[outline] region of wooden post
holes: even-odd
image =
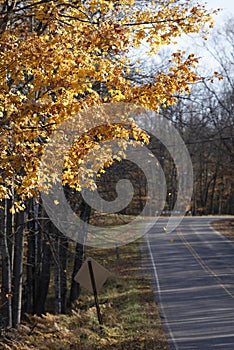
[[[92,261],[89,260],[88,263],[89,270],[91,282],[93,290],[93,291],[95,302],[97,313],[99,324],[102,325],[102,319],[101,315],[100,310],[98,299],[96,287],[95,279],[92,266]]]
[[[119,246],[117,242],[116,245],[116,257],[118,261],[119,259],[120,256],[119,255]]]

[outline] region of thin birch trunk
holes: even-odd
[[[8,217],[7,212],[7,200],[4,200],[4,210],[1,210],[1,225],[2,229],[1,234],[1,243],[2,265],[2,279],[1,298],[2,306],[1,304],[2,324],[6,327],[12,327],[12,288],[11,284],[12,276],[11,259],[8,244],[7,226],[8,222],[7,221]]]
[[[54,228],[54,233],[55,231],[54,238],[54,280],[55,300],[55,313],[57,314],[61,314],[62,307],[61,302],[61,271],[60,252],[60,241],[59,234],[58,230]]]
[[[23,277],[23,264],[24,242],[24,234],[25,216],[25,212],[19,212],[16,216],[16,221],[15,244],[14,254],[13,277],[13,294],[12,313],[13,311],[12,320],[12,326],[17,327],[21,320],[22,306],[22,299]]]
[[[74,279],[75,276],[81,267],[85,257],[85,243],[87,231],[87,225],[90,217],[91,209],[86,203],[83,203],[82,209],[81,211],[81,215],[80,215],[83,222],[84,222],[82,235],[83,239],[82,243],[78,242],[76,245],[75,256],[72,277],[69,300],[69,306],[71,306],[73,302],[75,302],[78,298],[80,294],[80,285]]]
[[[40,315],[45,314],[46,310],[45,309],[45,305],[47,297],[50,282],[51,268],[51,259],[52,255],[50,238],[51,230],[51,223],[48,218],[47,224],[46,222],[45,226],[43,223],[43,233],[42,231],[43,236],[42,249],[41,268],[39,277],[38,282],[37,291],[37,295],[35,309],[37,314]]]

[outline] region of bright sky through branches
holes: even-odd
[[[228,18],[234,17],[234,1],[230,0],[209,0],[203,1],[201,0],[200,2],[204,3],[207,9],[220,9],[217,15],[214,16],[215,24],[210,36],[208,36],[208,40],[205,42],[202,40],[200,35],[184,35],[178,40],[178,44],[174,46],[171,46],[171,50],[180,49],[190,52],[192,52],[198,57],[200,57],[199,71],[203,74],[207,73],[209,71],[210,73],[215,70],[219,70],[218,64],[214,57],[208,52],[204,45],[212,46],[212,32],[216,30],[216,28],[223,27]]]
[[[205,6],[208,8],[220,8],[223,10],[216,16],[216,20],[217,24],[223,22],[224,18],[228,16],[234,16],[234,1],[230,0],[221,0],[223,1],[217,0],[206,0],[207,5]]]

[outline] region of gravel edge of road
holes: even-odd
[[[217,231],[233,242],[234,242],[234,218],[232,219],[224,219],[218,220],[212,223],[211,226]]]

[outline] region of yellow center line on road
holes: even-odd
[[[180,239],[182,242],[190,252],[192,255],[197,261],[204,271],[210,275],[216,278],[219,283],[219,286],[230,296],[234,299],[234,294],[228,290],[226,286],[224,285],[219,277],[216,272],[211,269],[205,262],[192,246],[186,239],[185,237],[179,229],[176,230],[177,235]]]

